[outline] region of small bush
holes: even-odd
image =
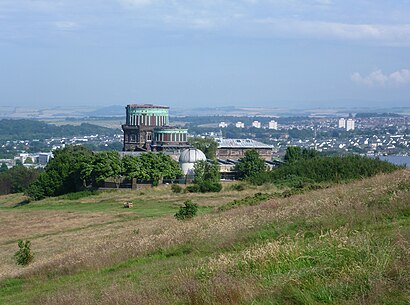
[[[182,220],[191,218],[195,216],[196,216],[198,209],[198,205],[191,202],[193,201],[190,200],[188,200],[184,202],[184,206],[180,207],[179,211],[174,215],[178,220]]]
[[[172,192],[177,193],[182,193],[183,191],[183,189],[180,185],[176,184],[172,184],[171,187]]]
[[[186,188],[189,193],[196,193],[200,192],[200,186],[196,184],[192,184],[192,185],[187,186],[187,188]]]
[[[27,241],[19,240],[18,243],[19,250],[14,254],[15,259],[17,264],[20,265],[24,266],[29,264],[33,259],[34,255],[31,252],[30,246],[30,242],[28,239]]]
[[[214,192],[220,192],[222,189],[222,184],[218,182],[205,181],[198,185],[201,193]]]

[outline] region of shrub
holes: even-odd
[[[178,220],[182,220],[191,218],[195,216],[196,216],[198,209],[198,205],[191,202],[193,201],[190,200],[188,200],[184,202],[184,206],[180,207],[179,211],[174,215]]]
[[[31,252],[30,246],[30,242],[28,239],[27,241],[19,240],[18,243],[19,250],[14,254],[15,259],[17,264],[20,265],[24,266],[29,264],[33,259],[34,255]]]
[[[188,192],[192,193],[196,193],[200,192],[200,186],[196,184],[192,184],[192,185],[187,186],[187,188],[186,188]]]
[[[176,184],[172,184],[171,187],[172,192],[177,193],[182,193],[183,191],[183,189],[180,185]]]
[[[220,192],[222,189],[222,184],[218,182],[206,181],[205,181],[200,184],[199,185],[199,189],[201,193],[212,192]]]
[[[259,153],[254,149],[251,149],[244,154],[246,155],[242,158],[238,160],[240,161],[235,165],[235,170],[237,173],[238,178],[241,179],[247,178],[256,174],[260,174],[266,171],[267,167],[264,160],[260,157]]]
[[[247,178],[247,181],[253,185],[261,186],[261,185],[272,182],[272,178],[271,171],[266,171],[262,172],[256,173]]]

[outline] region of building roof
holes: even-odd
[[[218,144],[218,148],[263,148],[267,149],[268,148],[273,148],[270,145],[250,139],[215,139]]]
[[[175,130],[184,131],[188,131],[188,129],[187,128],[183,128],[178,126],[174,126],[164,125],[163,126],[159,126],[155,127],[155,131],[168,130]]]
[[[158,105],[148,104],[131,104],[127,105],[127,107],[134,108],[154,108],[169,109],[169,107],[167,106]]]

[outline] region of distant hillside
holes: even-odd
[[[97,110],[87,113],[88,116],[92,117],[96,116],[97,117],[104,117],[109,116],[107,117],[116,116],[124,116],[125,114],[125,106],[123,105],[111,105],[113,106],[109,106],[97,109]]]
[[[82,123],[80,126],[66,125],[58,126],[39,121],[26,119],[14,120],[4,119],[0,121],[0,139],[5,140],[32,139],[39,139],[55,137],[62,137],[81,136],[99,134],[112,135],[119,131],[117,130],[86,123]]]

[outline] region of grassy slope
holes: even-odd
[[[405,304],[409,304],[410,179],[410,171],[404,171],[286,198],[278,198],[253,206],[243,206],[223,212],[214,212],[213,208],[259,191],[271,192],[263,187],[241,192],[225,191],[220,194],[172,194],[168,187],[156,189],[154,193],[144,189],[144,194],[126,191],[102,194],[73,201],[62,199],[49,199],[39,203],[12,208],[13,204],[21,199],[16,195],[0,198],[0,230],[7,233],[0,236],[0,304],[167,304],[171,303],[210,304]],[[36,257],[34,264],[24,268],[13,266],[12,256],[17,238],[30,238]],[[189,197],[202,206],[201,215],[190,221],[177,221],[172,216],[181,202]],[[137,206],[133,209],[119,209],[121,203],[131,199]]]

